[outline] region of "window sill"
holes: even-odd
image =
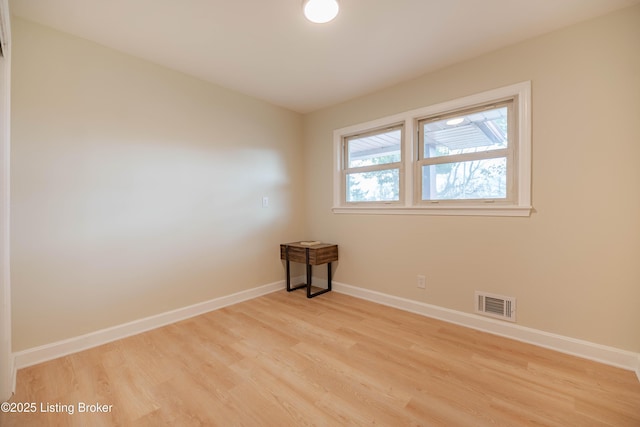
[[[494,216],[517,217],[526,217],[530,216],[532,210],[532,206],[462,206],[440,206],[418,207],[401,207],[397,206],[389,207],[383,207],[379,206],[371,207],[333,207],[331,211],[335,214],[362,214],[385,215],[429,215],[452,216]]]

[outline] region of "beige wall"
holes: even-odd
[[[310,237],[339,243],[341,256],[334,279],[340,282],[465,312],[473,312],[474,289],[518,297],[518,324],[640,353],[640,80],[640,7],[634,7],[465,62],[383,91],[305,116],[304,127]],[[533,160],[532,195],[535,211],[530,218],[332,215],[332,130],[526,80],[532,80]],[[427,291],[416,289],[417,274],[427,275]]]
[[[474,59],[397,86],[305,117],[23,20],[14,19],[12,127],[12,257],[13,351],[19,351],[283,279],[283,268],[277,257],[277,243],[303,237],[340,243],[336,281],[471,313],[475,289],[518,297],[518,324],[640,353],[640,168],[636,165],[640,154],[640,7],[636,7]],[[529,218],[443,217],[332,215],[332,131],[337,128],[526,80],[533,81],[533,215]],[[416,274],[427,275],[427,291],[416,289]],[[262,194],[271,197],[271,208],[260,208]]]
[[[304,228],[302,198],[302,119],[300,115],[20,19],[13,19],[12,182],[12,257],[13,351],[19,351],[284,279],[277,244],[299,238]],[[270,208],[260,207],[263,194],[270,198]]]

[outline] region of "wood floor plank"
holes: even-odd
[[[476,331],[336,293],[307,299],[304,293],[281,291],[92,349],[18,371],[18,388],[11,402],[76,408],[74,412],[0,413],[1,427],[82,426],[336,426],[340,425],[425,426],[640,426],[640,383],[634,373],[504,338]],[[107,412],[78,412],[79,405],[99,403],[111,406]]]

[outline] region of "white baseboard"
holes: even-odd
[[[11,390],[12,394],[15,394],[16,390],[17,380],[17,369],[15,361],[15,357],[12,353],[11,358],[11,363],[10,361],[11,367]]]
[[[19,369],[54,359],[131,336],[186,319],[283,289],[285,285],[284,281],[276,282],[233,294],[163,313],[76,337],[32,348],[14,353],[14,372]]]
[[[459,325],[528,343],[628,370],[634,371],[640,381],[640,354],[521,326],[475,315],[373,291],[333,281],[333,290],[337,292]],[[218,309],[280,290],[286,286],[284,280],[262,286],[135,321],[65,340],[13,353],[13,388],[15,392],[16,370],[131,336]],[[322,284],[323,280],[314,278],[314,283]],[[296,278],[294,284],[301,278],[304,282],[304,277]]]
[[[564,353],[595,361],[635,372],[640,381],[640,354],[594,343],[505,322],[424,303],[377,292],[333,281],[332,285],[334,291],[411,312],[478,330],[532,344]]]

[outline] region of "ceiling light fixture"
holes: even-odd
[[[326,23],[334,19],[337,15],[339,11],[339,7],[338,0],[303,0],[303,9],[305,17],[310,21],[314,23]]]
[[[454,126],[460,124],[465,121],[464,117],[457,117],[459,118],[454,118],[447,121],[446,120],[446,125],[450,126]]]

